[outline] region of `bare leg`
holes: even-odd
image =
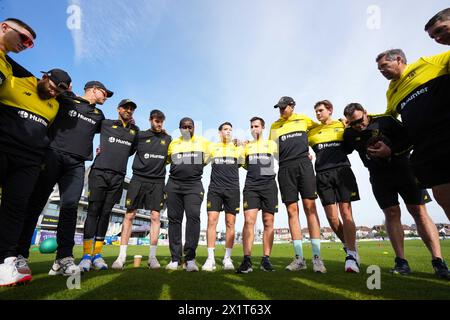
[[[429,216],[425,205],[406,205],[408,210],[413,217],[416,223],[419,235],[422,239],[431,254],[433,259],[438,258],[442,258],[438,231],[435,225],[432,220]]]
[[[448,184],[444,184],[432,187],[433,195],[438,204],[441,206],[447,216],[447,217],[450,221],[450,183],[446,183]]]
[[[303,205],[304,210],[306,215],[310,237],[312,239],[319,239],[321,238],[320,233],[320,224],[319,220],[315,203],[315,200],[309,199],[302,199]]]
[[[136,215],[136,210],[131,210],[133,211],[127,211],[122,225],[121,235],[121,239],[120,244],[123,245],[128,245],[129,239],[131,235],[132,227],[132,222]]]
[[[343,203],[339,203],[339,207],[340,211],[343,221],[343,230],[346,244],[348,249],[352,251],[356,251],[356,227],[353,219],[352,212],[351,203],[347,202]]]
[[[263,212],[263,222],[264,226],[263,243],[263,247],[264,255],[266,256],[270,256],[273,244],[274,236],[274,231],[273,227],[274,221],[274,214],[266,212]]]
[[[286,203],[286,207],[288,214],[288,221],[292,240],[300,240],[302,239],[300,223],[299,216],[299,211],[298,204],[297,202],[293,202],[291,203]]]
[[[245,220],[243,230],[243,245],[244,255],[248,255],[249,256],[251,255],[252,247],[254,239],[254,229],[256,221],[257,214],[259,210],[257,209],[253,209],[251,210],[247,210],[244,212]]]
[[[215,247],[216,237],[216,229],[218,221],[219,213],[220,212],[214,211],[208,211],[208,216],[207,237],[207,247],[209,248],[213,248]]]
[[[386,219],[386,226],[389,237],[394,250],[397,257],[404,259],[404,233],[403,228],[401,222],[401,213],[399,205],[397,205],[384,209],[383,209]]]
[[[150,244],[156,246],[158,243],[159,236],[160,230],[160,212],[156,211],[152,211],[151,214],[151,221],[150,240]]]
[[[226,229],[226,240],[225,247],[228,248],[233,248],[235,235],[235,227],[236,215],[231,213],[226,213],[225,215]]]
[[[339,218],[338,209],[337,204],[333,204],[331,205],[324,206],[324,210],[326,214],[326,216],[331,228],[341,241],[342,243],[346,244],[344,233],[344,228],[343,224]]]

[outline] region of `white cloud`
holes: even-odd
[[[131,47],[141,46],[151,40],[160,22],[161,16],[165,9],[165,1],[161,0],[135,0],[131,1],[111,0],[106,1],[100,0],[69,0],[69,5],[76,5],[80,7],[81,11],[81,28],[71,30],[75,49],[75,58],[77,62],[84,60],[91,60],[99,62],[117,57]]]

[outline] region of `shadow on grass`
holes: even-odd
[[[131,259],[127,259],[127,268],[122,271],[111,270],[103,271],[91,271],[81,277],[81,290],[69,290],[66,286],[66,277],[57,276],[53,277],[46,275],[52,264],[47,260],[30,263],[34,276],[33,280],[28,286],[17,288],[0,288],[0,299],[81,299],[85,300],[146,299],[152,300],[161,299],[190,300],[240,300],[247,299],[264,300],[335,299],[450,299],[450,282],[437,279],[432,272],[415,272],[409,276],[391,275],[388,267],[381,267],[381,290],[369,290],[366,283],[369,276],[366,272],[368,264],[362,264],[360,274],[348,274],[344,272],[344,263],[342,255],[338,254],[334,259],[324,259],[328,272],[325,274],[313,273],[311,260],[307,257],[308,269],[297,272],[285,271],[285,267],[291,262],[291,258],[273,256],[271,260],[276,270],[270,273],[259,270],[260,257],[256,256],[252,258],[254,269],[253,273],[241,275],[233,272],[220,270],[220,259],[216,259],[218,270],[213,273],[200,272],[196,273],[188,273],[182,270],[176,271],[163,270],[169,261],[169,257],[159,257],[163,269],[151,270],[145,267],[133,268]],[[379,255],[379,257],[368,262],[384,266],[390,265],[392,257]],[[105,259],[110,266],[115,256],[106,256]],[[201,265],[207,258],[202,254],[197,260]],[[235,258],[236,268],[241,261],[242,255]],[[41,260],[49,257],[40,257]]]

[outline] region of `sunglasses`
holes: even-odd
[[[100,91],[106,98],[107,96],[107,92],[104,90],[100,88],[96,87],[95,88],[95,89]]]
[[[55,86],[53,81],[49,78],[48,77],[49,82],[49,86],[51,90],[52,90],[58,94],[62,93],[68,89],[69,88],[66,84],[62,82]]]
[[[33,39],[32,39],[18,30],[12,27],[8,24],[6,24],[9,28],[18,33],[20,38],[23,45],[28,48],[32,48],[34,46]]]
[[[353,127],[359,125],[363,123],[364,119],[364,114],[361,118],[353,121],[349,122],[349,126]]]

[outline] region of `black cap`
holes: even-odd
[[[119,102],[118,107],[122,107],[126,105],[130,105],[134,107],[132,108],[135,109],[137,108],[137,104],[131,100],[129,99],[124,99]]]
[[[283,108],[289,105],[294,106],[296,104],[292,97],[284,96],[282,97],[281,97],[279,101],[274,107],[275,108]]]
[[[41,73],[45,74],[52,82],[54,82],[57,87],[61,89],[65,90],[69,89],[70,86],[72,81],[71,78],[67,72],[61,69],[54,68],[46,72],[45,71],[41,71]]]
[[[90,81],[86,83],[84,89],[85,90],[89,88],[93,88],[96,87],[105,90],[106,93],[108,98],[112,97],[114,93],[106,88],[105,85],[98,81]]]

